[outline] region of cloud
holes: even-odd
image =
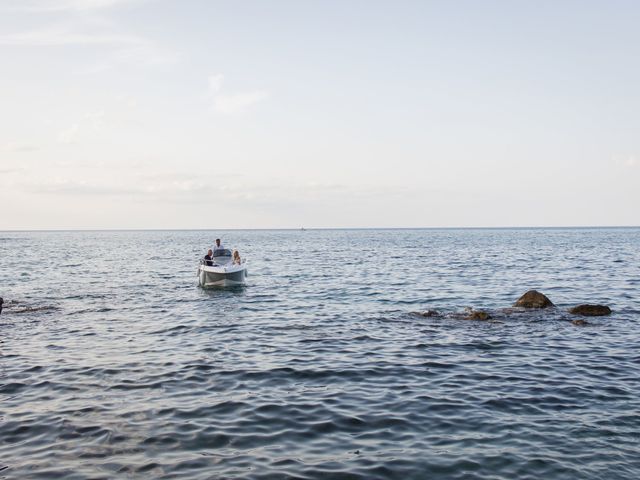
[[[268,98],[269,96],[268,92],[259,90],[246,92],[228,93],[221,93],[223,86],[224,78],[224,74],[215,74],[208,77],[208,97],[212,100],[214,109],[220,113],[229,114],[237,114],[245,111],[254,105]]]
[[[221,90],[224,79],[224,75],[220,74],[216,74],[214,75],[210,75],[208,79],[209,89],[209,94],[214,96]]]
[[[101,60],[81,71],[81,73],[90,74],[100,73],[109,70],[115,69],[122,65],[158,67],[165,67],[174,65],[179,61],[180,55],[174,52],[162,49],[150,44],[145,45],[131,46],[124,48],[115,50],[109,54],[103,56]]]
[[[615,161],[616,165],[628,168],[635,168],[640,166],[640,161],[638,155],[614,155],[613,160]]]
[[[8,142],[1,146],[0,147],[0,152],[9,152],[13,153],[20,152],[27,152],[39,150],[40,147],[36,145],[27,143],[12,142]]]
[[[32,13],[69,12],[75,11],[79,12],[111,8],[122,5],[138,3],[142,0],[19,0],[10,3],[1,9],[4,10]]]
[[[0,168],[0,174],[7,174],[16,173],[21,171],[24,169],[18,168]]]
[[[267,98],[269,98],[267,92],[261,91],[252,91],[254,92],[241,93],[226,95],[219,95],[214,98],[214,106],[216,110],[222,113],[231,114],[239,113]]]
[[[0,36],[0,45],[13,46],[53,46],[76,45],[124,45],[140,47],[150,43],[141,37],[121,34],[105,33],[90,33],[75,31],[67,27],[55,27],[44,29],[8,34]]]
[[[114,185],[93,183],[82,180],[56,179],[51,180],[45,180],[31,184],[26,188],[35,193],[73,195],[118,195],[136,193],[135,189]]]
[[[180,57],[176,52],[160,47],[148,39],[135,35],[111,31],[102,27],[97,31],[95,25],[75,22],[75,24],[63,24],[52,27],[0,35],[0,45],[22,47],[62,47],[85,46],[102,48],[100,55],[94,55],[99,61],[81,71],[85,73],[96,73],[111,69],[123,64],[139,66],[162,66],[175,64]]]
[[[381,186],[349,186],[337,184],[310,182],[253,181],[235,176],[230,176],[223,179],[218,175],[198,175],[176,172],[143,172],[120,178],[104,179],[42,178],[38,180],[29,179],[20,188],[36,194],[77,197],[124,197],[143,202],[191,204],[211,203],[212,199],[219,204],[226,204],[262,210],[276,210],[290,206],[292,197],[296,199],[296,204],[311,206],[366,204],[383,198],[406,197],[408,192],[406,187]]]
[[[34,193],[79,196],[109,196],[130,195],[142,197],[150,197],[160,200],[178,196],[198,194],[207,195],[211,192],[211,184],[193,177],[189,178],[173,179],[168,178],[164,181],[142,181],[136,177],[135,182],[127,184],[115,179],[98,181],[81,179],[61,178],[48,178],[34,181],[24,185],[25,188]]]
[[[129,109],[136,109],[138,106],[138,102],[137,98],[134,97],[129,95],[123,94],[119,94],[114,97],[114,98],[119,104],[128,108]]]
[[[64,144],[71,144],[76,142],[77,140],[80,129],[80,127],[77,123],[72,125],[58,134],[58,142]]]
[[[77,142],[81,136],[99,136],[104,127],[104,121],[105,113],[102,109],[98,111],[90,112],[83,115],[80,121],[74,123],[67,128],[59,132],[57,138],[58,143],[67,144],[72,144]]]

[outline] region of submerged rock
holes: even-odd
[[[485,311],[481,310],[476,310],[471,307],[465,307],[464,313],[459,313],[454,315],[454,318],[457,318],[465,320],[488,320],[492,319],[491,315]]]
[[[601,305],[597,305],[584,304],[571,308],[568,312],[575,315],[590,316],[604,316],[609,315],[612,313],[611,309],[607,306]]]
[[[466,320],[480,320],[484,321],[492,319],[491,315],[484,311],[476,310],[472,310],[468,315],[463,318]]]
[[[416,312],[414,313],[423,317],[438,317],[442,315],[437,311],[435,310],[427,310],[423,312]]]
[[[572,323],[574,325],[581,326],[588,325],[588,322],[584,320],[580,319],[575,319],[577,320],[573,320]]]
[[[554,306],[550,299],[543,294],[535,290],[530,290],[523,295],[514,303],[514,307],[530,308],[534,308],[536,309],[552,307]]]

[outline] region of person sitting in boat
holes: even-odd
[[[213,249],[213,252],[215,252],[218,250],[223,250],[225,249],[223,245],[222,246],[221,241],[219,238],[215,240],[215,244],[216,243]]]
[[[236,265],[241,265],[241,258],[239,254],[238,250],[234,250],[233,253],[233,264]]]
[[[204,258],[205,264],[207,266],[211,266],[213,265],[212,256],[213,252],[210,248]]]

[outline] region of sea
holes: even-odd
[[[0,321],[0,479],[486,479],[640,479],[640,228],[555,228],[551,229],[498,229],[99,231],[0,232],[0,295],[4,300]],[[197,264],[218,236],[226,247],[238,249],[249,267],[246,287],[202,290],[196,281]],[[548,295],[556,308],[528,311],[511,307],[530,288]],[[613,312],[610,316],[585,318],[570,314],[567,309],[583,303],[608,305]],[[466,319],[472,310],[482,310],[492,318],[484,321]]]

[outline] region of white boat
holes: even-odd
[[[223,287],[239,285],[245,285],[247,273],[246,267],[246,263],[244,259],[240,265],[233,263],[231,251],[226,249],[219,249],[214,252],[211,260],[202,260],[198,270],[198,278],[200,287]]]

